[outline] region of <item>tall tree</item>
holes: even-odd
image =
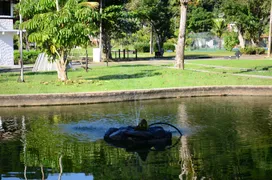
[[[129,34],[135,32],[137,29],[136,22],[134,14],[134,12],[129,11],[126,7],[126,1],[118,0],[106,0],[101,4],[103,4],[102,21],[102,37],[103,49],[103,53],[106,59],[111,59],[111,43],[112,39],[120,39],[125,37]]]
[[[57,65],[58,79],[64,81],[68,79],[67,72],[67,65],[68,61],[67,58],[68,54],[73,47],[79,45],[85,44],[88,39],[88,35],[95,33],[97,29],[95,22],[98,17],[98,13],[91,8],[83,7],[80,3],[83,1],[79,0],[57,0],[53,1],[43,0],[22,0],[20,4],[22,11],[23,16],[29,20],[23,23],[23,27],[30,32],[29,36],[29,40],[33,42],[37,42],[38,46],[42,50],[47,53],[51,60],[55,60]],[[98,3],[91,3],[91,7],[96,8],[98,5]]]
[[[254,44],[259,41],[260,37],[264,31],[264,29],[268,22],[269,12],[269,8],[268,4],[270,3],[270,0],[224,0],[222,7],[222,10],[228,23],[233,23],[237,27],[239,42],[240,40],[240,45],[243,49],[245,46],[245,34],[246,32],[249,36],[249,40]]]
[[[179,30],[178,41],[176,51],[176,67],[180,69],[184,69],[184,58],[185,42],[186,24],[187,14],[188,2],[191,0],[180,0],[180,21]]]
[[[138,17],[138,18],[142,23],[142,24],[151,26],[150,30],[155,32],[154,33],[157,39],[157,43],[158,51],[160,51],[163,46],[164,42],[174,34],[172,27],[171,28],[172,23],[173,11],[170,5],[170,0],[132,0],[129,5],[131,10],[133,10],[137,13]]]
[[[213,23],[213,16],[212,12],[209,12],[202,7],[200,6],[189,6],[188,15],[187,26],[187,30],[190,32],[196,32],[194,33],[203,32],[208,32],[212,29]]]

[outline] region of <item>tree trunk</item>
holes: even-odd
[[[221,51],[222,47],[222,40],[223,39],[219,38],[219,48]]]
[[[86,50],[86,66],[85,69],[87,73],[88,71],[88,49],[87,51],[88,47],[87,45]]]
[[[64,81],[68,80],[67,71],[67,61],[66,56],[64,51],[61,53],[60,60],[56,61],[57,67],[58,78],[60,81]]]
[[[272,56],[271,55],[271,41],[272,37],[271,39],[272,29],[272,0],[271,0],[271,4],[270,15],[270,22],[269,35],[267,49],[268,47],[268,57]]]
[[[240,43],[240,47],[243,48],[245,48],[245,42],[243,36],[243,35],[240,29],[238,29],[238,38]]]
[[[176,67],[180,69],[184,69],[184,57],[185,41],[186,23],[187,9],[187,5],[188,1],[180,0],[180,22],[179,33],[176,54]]]
[[[158,52],[161,52],[161,46],[162,48],[161,43],[161,39],[159,35],[157,35],[158,40],[157,41],[158,48]]]
[[[153,27],[151,23],[151,27],[150,38],[150,54],[153,54]]]
[[[251,42],[252,46],[256,47],[257,46],[253,38],[251,38]]]
[[[111,48],[110,35],[106,32],[103,30],[103,37],[102,35],[103,41],[102,40],[103,46],[103,59],[105,59],[107,63],[108,66],[108,60],[112,58],[111,55]]]

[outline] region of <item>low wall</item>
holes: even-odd
[[[81,104],[98,103],[114,102],[121,101],[142,100],[168,98],[191,97],[216,96],[245,96],[243,95],[252,96],[272,96],[272,86],[211,86],[207,87],[193,87],[171,88],[160,89],[142,90],[121,91],[99,92],[77,93],[53,94],[43,94],[15,95],[0,95],[0,107],[33,106],[63,105]]]

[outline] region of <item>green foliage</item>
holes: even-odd
[[[268,24],[269,10],[271,0],[256,0],[252,1],[252,0],[248,1],[240,0],[229,0],[224,2],[222,6],[222,12],[223,12],[228,23],[234,23],[234,21],[237,28],[243,36],[247,31],[249,36],[248,35],[247,39],[251,39],[255,41],[259,40],[261,35],[264,33],[266,25]]]
[[[256,54],[265,54],[265,49],[261,47],[257,47],[256,50]]]
[[[171,43],[164,43],[164,46],[163,44],[164,51],[171,50],[174,52],[175,50],[175,45]]]
[[[43,1],[22,1],[20,4],[22,11],[23,17],[28,17],[29,19],[23,23],[22,28],[24,28],[30,32],[29,36],[29,40],[33,42],[37,42],[38,46],[49,55],[58,59],[63,56],[62,52],[67,54],[75,45],[80,45],[85,44],[89,41],[87,36],[94,34],[97,28],[94,21],[98,18],[98,13],[90,8],[80,6],[78,3],[82,1],[72,0],[60,1],[60,9],[58,12],[55,6],[55,1],[41,0]]]
[[[213,26],[211,32],[219,38],[221,38],[225,30],[226,30],[227,24],[226,24],[224,19],[213,19]]]
[[[149,27],[143,27],[143,28],[137,31],[136,33],[132,34],[132,42],[145,43],[149,43],[150,39],[150,34],[151,28]]]
[[[244,54],[254,55],[255,54],[264,54],[265,53],[265,49],[260,47],[247,46],[247,47],[241,49],[241,52]]]
[[[237,45],[239,43],[238,36],[236,32],[229,32],[225,34],[224,37],[224,48],[229,51],[233,51],[232,50],[236,44]]]
[[[189,37],[185,39],[185,47],[187,48],[191,48],[193,42],[193,38]]]
[[[187,29],[190,33],[191,31],[196,33],[199,32],[206,32],[211,30],[213,23],[212,24],[212,19],[213,17],[211,12],[207,12],[204,8],[200,7],[192,7],[192,10],[188,12],[188,14]]]
[[[129,5],[131,10],[135,11],[135,12],[140,20],[144,25],[148,24],[148,26],[152,26],[158,42],[161,49],[163,47],[163,43],[166,42],[167,39],[172,37],[174,33],[172,26],[173,21],[171,20],[173,17],[173,13],[172,8],[170,5],[170,1],[168,0],[160,1],[162,0],[135,0],[137,1],[132,1]]]
[[[134,49],[137,49],[138,52],[149,52],[150,50],[150,45],[147,43],[135,43],[134,45]]]
[[[32,50],[28,51],[24,50],[23,53],[23,63],[26,64],[34,64],[40,52],[41,51]],[[17,50],[15,50],[14,53],[14,63],[17,64],[18,64],[18,63],[20,59],[20,52]]]

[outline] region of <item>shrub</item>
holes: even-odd
[[[34,64],[40,52],[35,50],[29,50],[31,51],[23,50],[23,63],[26,64]],[[15,64],[19,64],[20,56],[20,52],[17,50],[15,50],[14,53],[14,62]]]
[[[175,45],[171,43],[164,43],[163,47],[165,51],[170,50],[172,50],[174,53],[175,49]]]
[[[255,48],[251,46],[247,46],[247,47],[241,49],[241,53],[246,54],[247,54],[251,55],[256,54],[256,49]]]
[[[224,37],[224,48],[229,51],[233,51],[232,50],[236,44],[237,45],[239,42],[237,33],[233,32],[229,32],[225,34]]]
[[[134,45],[134,49],[137,49],[138,52],[149,52],[150,48],[150,45],[147,43],[137,43]]]
[[[241,49],[241,52],[244,54],[254,55],[255,54],[264,54],[265,53],[265,49],[260,47],[247,46],[247,47]]]
[[[265,49],[260,47],[257,47],[256,50],[256,54],[265,54]]]

